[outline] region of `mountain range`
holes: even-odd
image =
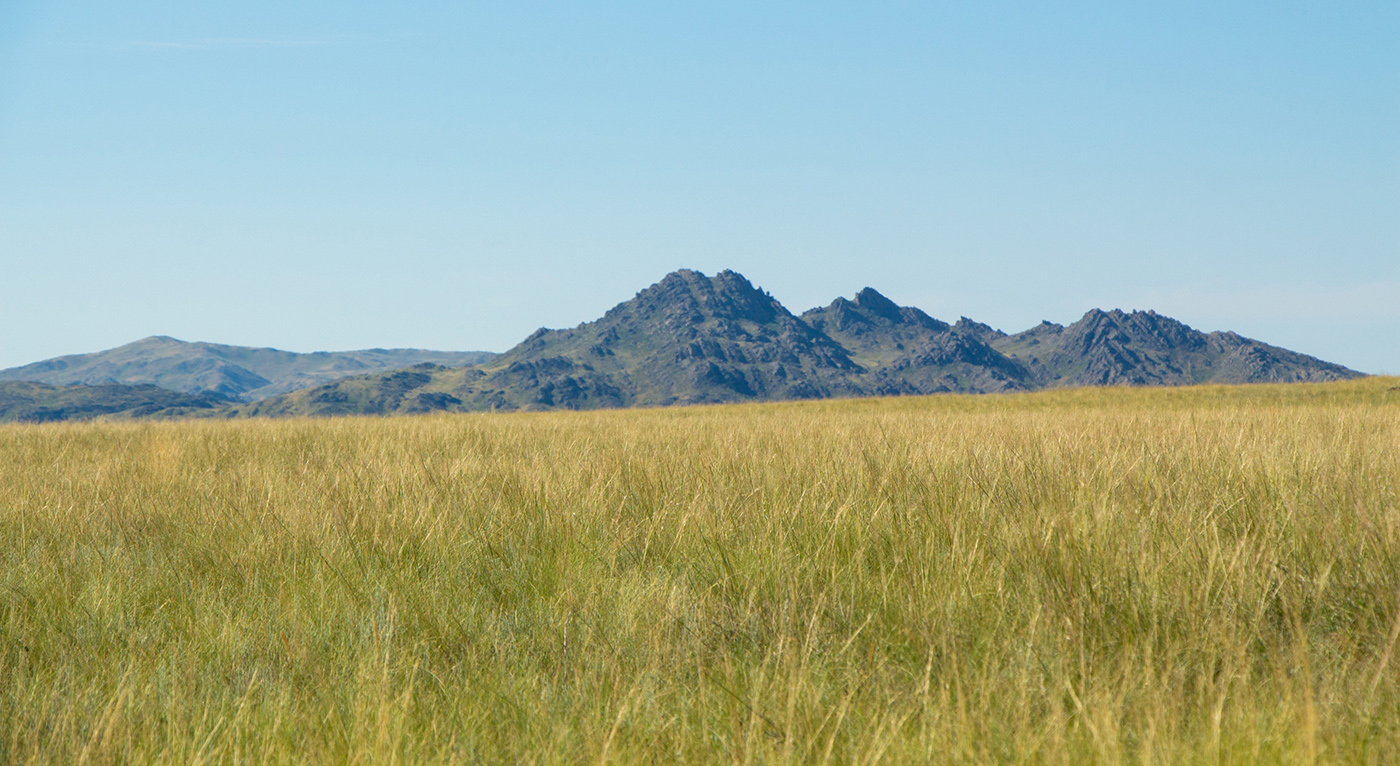
[[[1229,333],[1203,333],[1154,312],[1091,311],[1071,326],[1045,323],[1012,336],[966,318],[950,325],[912,307],[901,307],[871,288],[797,316],[739,274],[728,270],[712,277],[684,269],[669,275],[594,321],[566,330],[538,330],[511,350],[481,365],[454,370],[425,364],[406,370],[350,378],[236,407],[235,414],[280,416],[647,406],[857,396],[1026,391],[1061,386],[1323,381],[1359,377],[1356,371]]]
[[[861,396],[1009,392],[1069,386],[1325,381],[1359,377],[1362,373],[1228,332],[1203,333],[1155,312],[1090,311],[1068,327],[1048,322],[1012,335],[963,317],[951,325],[912,307],[901,307],[870,287],[797,316],[735,271],[712,276],[681,269],[592,321],[567,330],[540,329],[504,354],[431,352],[414,350],[300,354],[153,338],[97,354],[61,358],[0,372],[0,380],[39,380],[45,383],[154,383],[199,399],[111,411],[116,417],[224,416],[307,416],[626,407]],[[221,407],[200,402],[220,398],[229,402]],[[4,388],[0,385],[0,419],[4,419]],[[190,352],[192,360],[179,360],[178,349]]]

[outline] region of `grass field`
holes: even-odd
[[[276,421],[60,424],[0,427],[0,763],[952,762],[1103,763],[1400,763],[1400,380],[1375,378],[1339,384],[1158,390],[1090,389],[1010,396],[936,397],[599,412]]]

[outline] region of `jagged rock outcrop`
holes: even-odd
[[[504,354],[493,367],[506,366],[488,374],[495,382],[510,384],[510,365],[556,360],[547,380],[575,379],[576,372],[605,374],[626,406],[823,397],[861,393],[851,378],[862,371],[842,346],[796,317],[772,297],[735,272],[725,271],[711,278],[692,270],[676,271],[594,321],[568,330],[541,330]]]

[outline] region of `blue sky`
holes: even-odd
[[[505,350],[538,326],[561,327],[592,319],[675,268],[737,269],[797,312],[869,286],[947,320],[967,315],[1013,332],[1047,319],[1068,324],[1090,307],[1156,309],[1205,330],[1229,329],[1371,372],[1400,372],[1400,4],[1393,3],[806,3],[210,3],[10,0],[0,11],[0,367],[106,348],[152,334],[304,351],[378,347]]]

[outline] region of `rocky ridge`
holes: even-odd
[[[1013,336],[964,317],[950,325],[915,308],[899,306],[871,288],[796,317],[771,296],[731,270],[712,277],[684,269],[670,275],[591,322],[563,330],[540,329],[512,349],[482,365],[459,369],[423,365],[407,370],[352,378],[238,407],[233,414],[282,416],[500,410],[581,409],[880,395],[1007,392],[1085,385],[1156,385],[1337,380],[1361,376],[1358,372],[1229,333],[1203,333],[1154,312],[1091,311],[1069,327],[1046,323]]]
[[[1355,371],[1228,332],[1203,333],[1176,320],[1150,311],[1093,310],[1068,327],[1046,322],[1021,333],[993,338],[990,345],[1024,364],[1034,387],[1129,385],[1133,386],[1265,382],[1317,382],[1359,377]]]

